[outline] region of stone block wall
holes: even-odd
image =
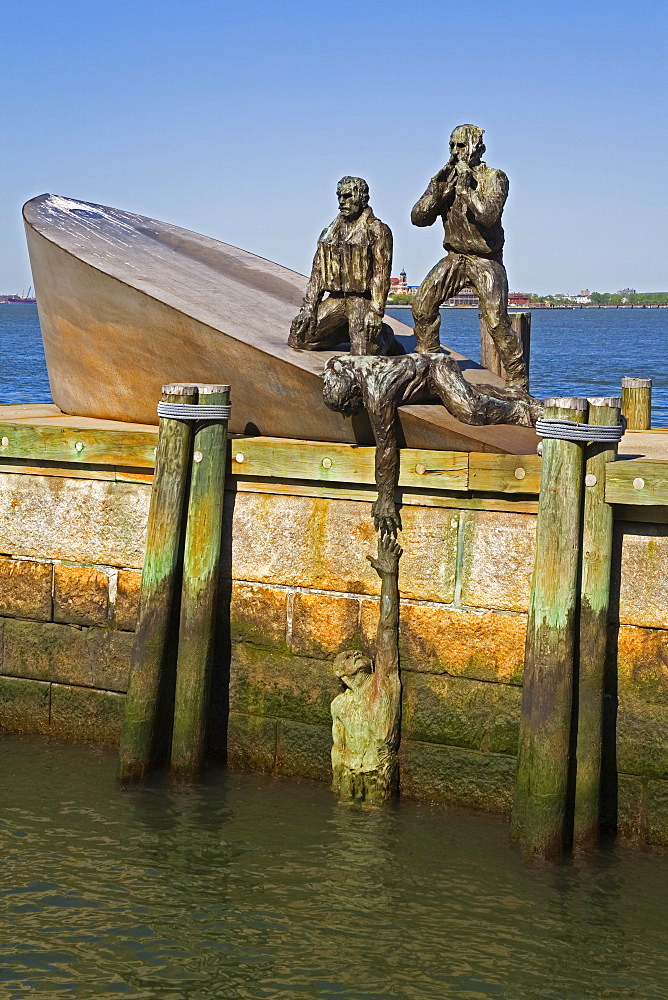
[[[534,554],[535,516],[504,510],[477,510],[430,506],[403,507],[400,650],[403,686],[401,777],[404,795],[507,813],[511,805],[520,710],[525,631]],[[329,781],[330,703],[339,688],[331,667],[335,653],[350,647],[372,652],[378,612],[379,580],[365,558],[375,545],[368,502],[240,491],[227,493],[220,633],[229,656],[228,758],[230,766]],[[137,608],[150,487],[146,485],[0,473],[0,725],[5,728],[115,744],[118,740]],[[610,704],[616,707],[616,740],[620,831],[626,836],[668,844],[668,525],[617,523],[610,633]]]
[[[119,737],[142,574],[139,569],[122,569],[2,556],[0,560],[0,720],[2,727],[35,733],[48,733],[68,739],[87,739],[115,745]]]
[[[3,728],[35,733],[50,733],[61,738],[116,744],[119,737],[133,636],[137,616],[146,523],[151,486],[102,480],[69,478],[59,475],[31,475],[1,472],[0,477],[0,724]]]

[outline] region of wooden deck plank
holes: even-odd
[[[301,479],[325,482],[341,482],[374,484],[375,448],[343,444],[258,437],[236,437],[231,442],[231,472],[245,476]],[[468,478],[468,457],[467,453],[411,449],[402,449],[400,457],[399,486],[467,490]]]
[[[153,480],[152,471],[143,472],[139,469],[101,465],[95,466],[82,463],[46,463],[34,465],[27,461],[13,460],[4,460],[0,457],[0,474],[15,474],[50,477],[137,483],[151,484]]]
[[[637,458],[643,460],[668,460],[668,427],[641,431],[626,431],[620,443],[618,451],[620,459]]]
[[[659,506],[668,505],[668,462],[635,460],[633,461],[620,461],[609,464],[606,469],[606,478],[605,501],[613,504],[630,504],[636,506]]]
[[[0,457],[6,459],[22,459],[114,465],[144,468],[153,466],[157,436],[143,431],[114,430],[106,432],[99,428],[54,426],[48,423],[18,422],[0,422]]]
[[[86,478],[112,478],[118,481],[151,482],[157,430],[156,426],[66,415],[51,404],[11,404],[0,406],[0,471]],[[303,489],[330,484],[332,495],[355,498],[353,486],[361,486],[365,499],[373,494],[375,448],[349,444],[239,435],[231,439],[230,473],[241,481],[255,482],[253,489],[279,492],[284,482],[301,483]],[[536,455],[515,455],[402,448],[398,484],[406,503],[411,489],[419,496],[440,497],[439,504],[450,504],[443,492],[489,494],[524,497],[527,511],[533,511],[540,484],[540,458]],[[606,501],[625,508],[627,518],[634,507],[668,507],[668,428],[626,433],[619,460],[607,468]],[[471,503],[484,502],[489,510],[494,497],[471,497]]]
[[[536,494],[540,493],[541,469],[541,458],[535,454],[521,456],[484,453],[469,453],[469,488],[473,490],[505,493]]]

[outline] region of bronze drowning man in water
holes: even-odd
[[[380,614],[376,637],[375,655],[373,661],[356,650],[339,653],[334,662],[334,672],[346,688],[331,704],[333,744],[331,753],[334,789],[342,800],[353,800],[377,805],[398,793],[399,775],[398,751],[400,736],[401,683],[399,673],[398,636],[399,609],[398,566],[402,551],[395,539],[385,535],[378,538],[378,557],[367,557],[381,579]]]
[[[395,536],[400,525],[394,499],[399,453],[396,432],[396,411],[399,406],[419,402],[441,402],[454,417],[468,424],[517,424],[532,427],[543,411],[542,402],[523,392],[506,390],[487,385],[472,386],[464,378],[456,362],[444,353],[432,354],[414,353],[396,357],[358,357],[343,355],[328,360],[323,376],[323,398],[327,407],[349,417],[366,408],[376,441],[375,475],[378,496],[371,509],[377,531]]]
[[[376,218],[369,205],[369,187],[363,178],[344,176],[336,186],[340,213],[320,235],[305,296],[300,311],[292,322],[288,343],[290,347],[300,350],[327,350],[345,342],[350,342],[351,353],[358,355],[396,354],[404,352],[388,325],[382,322],[389,288],[392,259],[392,235],[389,227]]]
[[[504,239],[501,216],[508,193],[508,178],[502,171],[488,166],[481,159],[485,149],[482,139],[485,130],[467,123],[455,128],[450,137],[450,157],[447,164],[432,178],[425,192],[412,209],[411,222],[418,227],[431,226],[440,215],[444,228],[444,247],[448,255],[440,260],[422,282],[412,307],[418,352],[427,354],[439,351],[440,305],[466,286],[472,285],[479,297],[481,312],[507,374],[506,383],[508,388],[528,389],[528,378],[519,342],[512,330],[507,310],[508,292],[507,277],[502,258]]]

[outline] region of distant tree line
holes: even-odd
[[[619,304],[624,301],[630,304],[668,304],[668,292],[657,292],[637,293],[625,295],[618,293],[605,293],[591,292],[591,300],[593,304]]]
[[[631,304],[636,305],[668,305],[668,292],[651,292],[623,295],[619,293],[606,293],[592,292],[590,296],[592,304],[599,305]],[[546,303],[556,306],[569,305],[573,303],[573,298],[564,294],[547,295],[533,294],[529,296],[531,302],[538,303]],[[388,305],[409,305],[413,303],[415,296],[407,293],[399,293],[388,296]]]
[[[546,303],[557,306],[567,304],[571,304],[572,301],[569,296],[563,294],[549,295],[543,295],[531,293],[530,296],[530,301],[533,303]]]
[[[658,292],[638,293],[622,295],[621,293],[608,293],[590,292],[591,303],[597,305],[610,305],[625,304],[640,305],[644,304],[649,305],[668,304],[668,292]],[[548,295],[531,294],[530,298],[532,302],[541,303],[547,303],[553,305],[566,305],[572,303],[573,297],[562,294]]]

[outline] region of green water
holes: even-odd
[[[0,981],[8,998],[101,998],[120,995],[165,1000],[259,998],[363,998],[367,1000],[433,1000],[440,998],[529,998],[645,1000],[668,997],[667,946],[668,854],[659,850],[611,849],[591,861],[543,867],[525,861],[508,842],[508,827],[501,819],[405,802],[385,812],[336,806],[326,786],[229,772],[212,775],[196,789],[171,789],[164,783],[122,792],[114,784],[115,753],[7,736],[0,741],[2,801],[0,813]]]

